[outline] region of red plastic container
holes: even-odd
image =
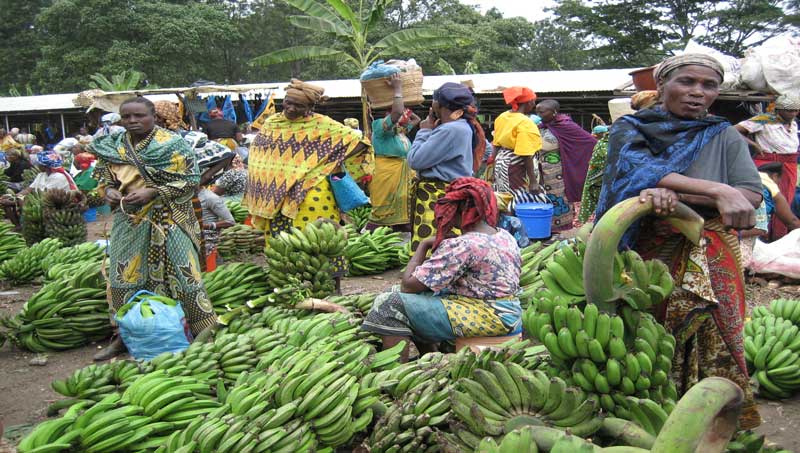
[[[650,67],[641,69],[629,73],[632,77],[634,85],[637,91],[656,90],[657,88],[656,82],[653,74],[655,69],[655,65]]]

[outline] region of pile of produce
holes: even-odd
[[[37,243],[46,237],[44,226],[42,204],[41,193],[37,191],[33,191],[25,196],[21,209],[21,232],[27,244],[30,245]]]
[[[765,398],[774,399],[785,399],[797,393],[800,388],[800,331],[800,300],[777,299],[771,302],[769,307],[760,306],[754,309],[752,314],[753,318],[745,324],[745,358],[753,376],[758,384],[758,393]]]
[[[245,221],[249,214],[246,208],[241,205],[241,203],[232,200],[228,200],[224,203],[230,211],[236,223],[240,224]]]
[[[10,259],[0,263],[0,279],[8,281],[14,284],[28,283],[43,275],[42,266],[42,262],[49,256],[62,247],[61,241],[57,239],[46,238],[28,248],[22,249]]]
[[[15,256],[18,252],[26,247],[26,242],[20,234],[14,231],[14,225],[7,222],[0,222],[0,264]]]
[[[42,204],[44,231],[46,237],[59,239],[66,246],[76,245],[86,241],[87,235],[86,223],[81,212],[86,199],[80,191],[50,190],[45,192],[42,198]]]
[[[332,273],[333,268],[331,260],[343,255],[347,241],[347,233],[344,229],[328,221],[319,220],[305,226],[303,230],[292,228],[290,232],[282,232],[277,236],[269,238],[265,250],[268,268],[268,281],[275,289],[304,283],[309,286],[311,297],[323,298],[331,294],[335,289]]]
[[[238,224],[220,231],[217,245],[217,249],[221,256],[226,259],[230,259],[242,255],[247,256],[260,253],[264,249],[265,241],[264,232],[247,225]]]
[[[356,232],[361,232],[368,222],[372,211],[372,207],[368,205],[364,206],[358,207],[347,212],[347,218],[349,219],[349,223],[352,224]]]
[[[262,267],[251,263],[232,263],[217,267],[214,271],[203,273],[203,281],[205,288],[217,314],[221,314],[227,311],[240,307],[248,301],[263,295],[273,290],[267,281],[267,274]]]
[[[562,286],[551,289],[547,281],[533,294],[523,322],[531,335],[544,338],[544,346],[516,340],[474,353],[467,347],[454,354],[428,353],[409,363],[397,364],[405,342],[378,353],[380,339],[360,329],[361,318],[350,313],[322,313],[291,307],[310,290],[314,277],[300,282],[294,267],[282,284],[271,275],[278,265],[282,271],[291,264],[345,249],[346,234],[322,225],[270,240],[270,286],[278,289],[250,300],[232,302],[211,342],[196,341],[181,353],[166,353],[141,364],[129,361],[84,368],[52,387],[69,399],[54,403],[51,413],[68,408],[62,417],[40,423],[18,446],[21,453],[68,450],[80,451],[195,452],[351,451],[566,452],[592,451],[614,453],[723,451],[734,433],[744,394],[734,383],[722,378],[708,378],[694,385],[678,402],[668,375],[675,341],[644,310],[650,306],[630,288],[647,292],[651,304],[668,294],[669,285],[649,288],[662,278],[654,264],[637,265],[636,255],[615,254],[618,239],[601,220],[597,242],[568,244],[584,270],[582,296],[553,268],[552,277]],[[360,314],[369,310],[375,295],[335,296],[319,303],[333,302]],[[764,439],[745,432],[729,445],[731,451],[757,451]],[[235,287],[232,274],[249,274],[245,268],[227,268],[220,275],[203,275],[214,285]],[[574,267],[573,262],[558,258],[560,244],[539,261]],[[614,218],[624,231],[628,218]],[[597,271],[605,281],[596,281],[590,271]],[[690,233],[691,221],[680,226]]]
[[[2,326],[6,329],[1,336],[9,339],[16,345],[29,351],[38,352],[73,349],[93,341],[104,339],[111,335],[112,329],[110,323],[108,303],[106,299],[106,285],[96,261],[89,261],[78,270],[63,278],[46,284],[25,303],[21,311],[15,317],[2,320]],[[34,246],[46,244],[46,240]]]
[[[47,273],[49,269],[58,266],[63,266],[81,263],[92,262],[101,262],[105,256],[105,249],[96,243],[90,242],[85,242],[71,247],[67,247],[57,250],[43,258],[41,262],[42,272]]]
[[[350,236],[348,239],[345,254],[350,265],[349,274],[354,276],[379,274],[386,271],[400,266],[399,254],[402,249],[400,234],[387,227],[378,227],[374,231]]]

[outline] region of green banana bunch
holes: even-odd
[[[398,249],[401,249],[401,239],[399,233],[393,232],[389,227],[379,227],[373,231],[350,237],[344,252],[350,264],[350,275],[354,276],[379,274],[387,270],[401,265],[398,259]]]
[[[575,303],[586,299],[582,281],[583,255],[586,245],[581,241],[577,241],[560,244],[552,254],[539,272],[540,277],[546,287],[553,293],[566,298]]]
[[[760,306],[753,309],[752,316],[755,318],[772,315],[773,316],[789,320],[794,324],[800,326],[800,300],[788,299],[777,299],[770,302],[769,307]]]
[[[224,202],[226,206],[230,211],[233,216],[236,223],[240,224],[245,221],[249,214],[248,210],[244,207],[238,202],[232,200],[228,200]]]
[[[777,300],[772,302],[769,311],[764,306],[753,310],[754,318],[745,324],[744,332],[745,336],[744,347],[746,360],[758,385],[759,394],[770,399],[785,399],[796,393],[800,388],[800,328],[789,319],[777,317],[772,313],[785,313],[791,317],[791,310],[800,305],[797,301]]]
[[[14,231],[14,226],[7,222],[0,222],[0,263],[7,261],[13,257],[26,247],[26,243],[22,236]]]
[[[525,453],[539,453],[538,446],[533,438],[533,431],[528,427],[523,427],[505,434],[497,443],[493,437],[484,438],[478,446],[475,453],[510,453],[514,452]]]
[[[22,177],[23,179],[23,186],[28,188],[33,181],[40,172],[36,166],[33,166],[23,171]]]
[[[42,261],[48,256],[63,246],[60,240],[51,238],[46,238],[28,248],[22,249],[12,258],[0,264],[0,278],[7,280],[14,284],[27,283],[42,275]]]
[[[79,411],[84,407],[88,405],[89,401],[84,401],[71,406],[62,418],[47,420],[38,425],[26,436],[22,439],[17,447],[17,451],[21,453],[29,453],[37,451],[59,451],[71,449],[76,445],[80,432],[74,429],[74,425],[79,415]]]
[[[80,191],[48,190],[42,196],[42,206],[44,233],[46,237],[57,238],[66,246],[72,246],[85,242],[87,236],[86,223],[80,211],[85,198]]]
[[[390,404],[384,415],[378,420],[369,437],[364,443],[364,448],[377,453],[389,451],[427,451],[438,446],[437,431],[446,428],[451,417],[449,396],[450,390],[449,379],[445,377],[426,381],[412,390],[407,392],[399,399]]]
[[[31,246],[46,238],[44,230],[42,205],[41,200],[41,193],[37,191],[33,191],[26,196],[22,205],[21,210],[22,217],[21,232],[23,237],[28,245]],[[38,170],[34,170],[38,175]]]
[[[105,199],[99,195],[96,189],[92,191],[87,193],[86,196],[86,202],[88,207],[92,208],[92,207],[96,208],[105,205]]]
[[[635,309],[646,311],[659,304],[667,298],[672,292],[674,283],[668,267],[661,260],[654,260],[644,261],[634,250],[629,250],[622,253],[624,264],[624,278],[630,282],[621,289],[621,299]]]
[[[536,369],[541,365],[547,351],[543,345],[533,345],[531,340],[510,340],[506,343],[490,348],[485,348],[476,354],[468,348],[464,348],[449,358],[450,374],[451,379],[457,380],[463,377],[469,377],[476,368],[488,369],[490,361],[498,361],[507,363],[514,362],[530,370]]]
[[[220,231],[217,245],[217,249],[223,258],[230,259],[245,255],[257,254],[263,251],[265,243],[265,238],[263,232],[247,225],[238,224]]]
[[[49,269],[57,265],[65,265],[85,262],[90,261],[98,262],[103,260],[105,253],[104,248],[92,242],[86,242],[78,245],[63,248],[52,253],[42,259],[41,264],[42,272],[47,274]]]
[[[484,436],[500,436],[512,431],[514,427],[529,424],[544,424],[570,430],[573,434],[584,437],[591,435],[599,429],[602,419],[597,416],[599,409],[599,398],[595,395],[586,395],[581,389],[567,386],[565,381],[557,377],[550,378],[540,370],[530,371],[515,363],[489,362],[489,370],[475,369],[471,377],[458,379],[451,393],[450,401],[453,413],[461,427],[455,430],[457,436],[459,431],[467,430],[471,435],[459,437],[473,450]]]
[[[272,290],[267,281],[267,274],[262,267],[251,263],[232,263],[217,267],[214,271],[203,273],[203,283],[217,314],[243,306],[246,302],[266,294]]]
[[[664,407],[664,413],[658,412],[658,416],[663,419],[677,400],[677,390],[674,383],[669,380],[676,343],[674,337],[648,313],[638,311],[626,304],[620,305],[618,316],[600,312],[595,304],[571,305],[570,298],[545,291],[537,294],[534,304],[523,313],[523,326],[530,336],[542,342],[551,356],[550,376],[558,376],[587,393],[598,396],[600,406],[606,413],[629,420],[639,420],[639,411],[630,409],[630,397],[653,402]]]
[[[94,341],[106,338],[111,334],[111,328],[105,287],[98,262],[86,263],[69,277],[47,283],[25,303],[22,309],[13,320],[3,321],[4,327],[9,330],[4,334],[20,347],[35,352],[72,349]],[[44,241],[33,247],[48,244]]]
[[[324,298],[333,293],[335,286],[332,276],[333,267],[330,260],[342,256],[347,242],[347,234],[344,228],[335,227],[332,222],[319,220],[315,222],[307,224],[303,230],[293,228],[288,232],[282,232],[278,235],[268,239],[265,249],[268,268],[268,281],[275,289],[307,282],[310,286],[310,296],[317,298]]]
[[[352,224],[356,232],[360,232],[365,227],[369,220],[370,214],[371,216],[372,207],[368,205],[349,210],[346,215],[349,220],[348,224]]]
[[[330,296],[325,299],[331,302],[338,304],[351,311],[357,311],[364,315],[366,315],[370,311],[377,294],[371,293],[373,294],[356,294],[344,296]]]

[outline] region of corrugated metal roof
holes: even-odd
[[[444,76],[425,76],[423,83],[423,93],[429,95],[443,83],[471,81],[476,93],[496,93],[507,87],[518,85],[527,86],[538,93],[593,92],[611,92],[630,79],[629,73],[634,69],[607,69],[603,70],[554,71],[500,73]],[[79,93],[68,93],[36,96],[0,97],[0,113],[39,111],[75,110],[79,108],[73,102]],[[261,83],[224,86],[205,87],[200,89],[205,94],[220,95],[234,93],[242,93],[249,99],[260,93],[268,93],[274,91],[278,99],[282,99],[286,83]],[[358,79],[340,80],[310,81],[325,88],[325,94],[331,98],[353,98],[360,97],[361,89]],[[129,93],[145,93],[146,97],[154,101],[164,99],[175,100],[174,92],[191,90],[191,87],[133,91]]]

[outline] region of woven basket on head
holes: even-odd
[[[377,109],[390,107],[394,101],[394,92],[388,77],[382,78],[367,80],[361,82],[362,86],[367,94],[369,101],[371,107]],[[416,68],[412,70],[399,72],[402,83],[403,99],[405,106],[411,106],[418,105],[424,102],[424,97],[422,93],[423,74],[420,68]]]

